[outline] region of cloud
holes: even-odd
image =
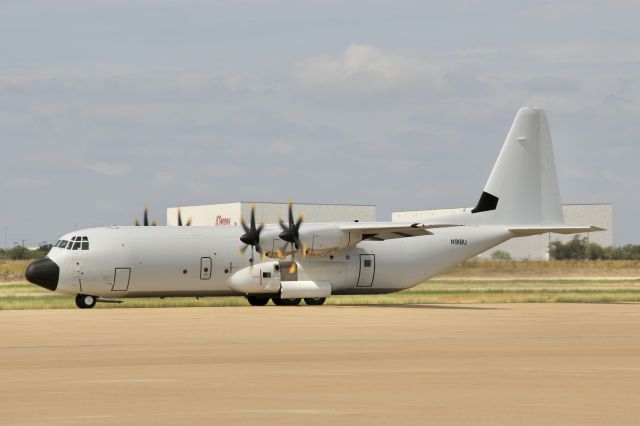
[[[94,164],[85,166],[85,168],[99,174],[107,176],[118,176],[127,174],[131,171],[131,167],[127,165],[122,164],[110,163],[98,163]]]
[[[562,78],[550,76],[545,76],[543,77],[533,78],[526,81],[522,84],[522,87],[532,92],[543,93],[558,93],[573,92],[578,90],[581,88],[579,81],[571,78]]]
[[[445,64],[436,60],[420,56],[388,52],[372,45],[360,44],[353,44],[347,47],[339,56],[318,56],[307,59],[298,64],[295,71],[295,78],[299,87],[306,89],[321,89],[332,88],[363,93],[371,92],[378,93],[417,87],[435,89],[442,85],[442,80],[447,68]]]

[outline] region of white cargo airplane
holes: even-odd
[[[220,227],[113,226],[76,231],[62,236],[45,258],[33,262],[26,270],[26,279],[52,291],[75,296],[78,308],[92,308],[98,301],[113,302],[121,298],[144,297],[162,297],[245,296],[251,305],[266,305],[270,299],[277,305],[298,305],[302,298],[309,305],[321,305],[330,294],[375,294],[395,292],[415,286],[453,266],[511,238],[550,232],[564,234],[598,231],[603,229],[591,226],[568,226],[564,222],[549,128],[545,113],[540,108],[526,107],[519,110],[476,207],[460,214],[443,216],[416,223],[381,222],[365,223],[302,223],[302,216],[296,222],[289,207],[289,222],[256,227],[253,210],[249,225]],[[254,261],[254,249],[262,255]]]

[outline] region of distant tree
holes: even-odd
[[[44,242],[40,244],[38,250],[43,252],[47,252],[52,248],[52,244]]]
[[[589,243],[586,248],[586,255],[589,260],[596,260],[607,259],[607,253],[605,249],[596,243]]]
[[[15,260],[36,259],[46,256],[47,251],[38,249],[39,250],[30,250],[20,245],[17,245],[12,248],[4,251],[0,254],[0,258],[7,259]]]
[[[603,247],[596,243],[589,243],[586,237],[580,237],[576,235],[571,241],[564,243],[557,241],[552,242],[549,246],[549,254],[552,259],[561,260],[582,260],[586,259],[591,260],[640,260],[640,245],[629,244],[619,247]]]
[[[510,253],[506,251],[502,250],[495,250],[491,255],[491,259],[494,260],[504,261],[505,260],[510,260],[512,259]]]
[[[560,241],[554,241],[549,246],[549,254],[552,259],[559,260],[567,260],[571,259],[576,260],[582,260],[587,259],[587,238],[575,235],[573,239],[567,243],[563,243]]]
[[[8,250],[9,257],[13,260],[20,260],[27,259],[27,254],[28,250],[24,247],[19,245],[17,245],[11,249]]]

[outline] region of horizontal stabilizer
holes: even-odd
[[[511,227],[510,226],[509,231],[517,236],[527,236],[547,233],[568,234],[583,233],[603,231],[606,229],[594,226],[574,226],[566,225],[564,226],[551,226]]]

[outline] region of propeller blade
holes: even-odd
[[[148,213],[148,207],[146,204],[144,208],[143,225],[145,226],[149,226]]]
[[[293,203],[290,199],[288,206],[288,212],[289,226],[292,227],[290,226],[294,223],[292,207]]]
[[[181,212],[179,207],[177,211],[178,215],[178,226],[184,226],[182,225]]]
[[[240,218],[242,226],[245,232],[240,238],[241,242],[245,243],[245,251],[247,246],[251,246],[252,254],[250,261],[253,262],[253,255],[254,249],[259,253],[263,252],[262,248],[260,245],[260,235],[265,225],[262,223],[259,228],[256,228],[255,215],[255,204],[252,207],[250,218],[250,224],[251,225],[247,226],[242,217]]]
[[[249,233],[250,231],[250,230],[245,223],[244,219],[241,215],[240,220],[240,221],[245,233]]]
[[[138,219],[135,219],[134,224],[134,226],[140,226],[140,221],[139,223]]]
[[[186,224],[186,226],[191,226],[192,224],[192,219],[190,216]]]
[[[157,221],[155,220],[153,220],[151,225],[153,226],[157,226]]]
[[[256,224],[255,212],[256,210],[255,204],[252,204],[251,215],[251,220],[252,218],[251,224],[253,229],[255,230],[257,229]]]

